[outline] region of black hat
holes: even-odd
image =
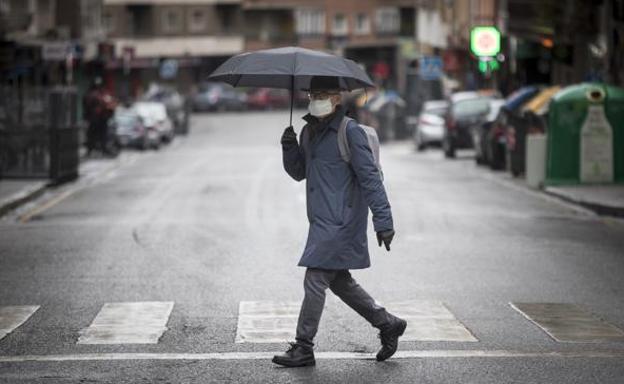
[[[310,81],[309,90],[341,90],[339,78],[334,76],[313,76]]]

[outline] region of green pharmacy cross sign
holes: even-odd
[[[480,26],[472,28],[471,32],[471,38],[470,47],[473,54],[479,57],[492,57],[497,55],[501,49],[501,35],[497,28],[492,26]]]

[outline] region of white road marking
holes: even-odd
[[[300,302],[254,301],[241,301],[239,305],[239,312],[236,337],[235,343],[284,343],[294,340],[300,306]]]
[[[556,341],[561,342],[589,342],[612,341],[624,341],[624,331],[594,316],[589,312],[576,305],[567,303],[510,303],[510,306],[520,313],[529,320],[535,324]]]
[[[442,302],[432,301],[403,301],[401,302],[391,302],[385,305],[389,312],[406,320],[408,324],[405,333],[400,340],[403,341],[445,341],[468,342],[476,342],[478,341],[464,325],[456,319],[454,315],[450,312]]]
[[[83,329],[80,333],[78,344],[155,344],[167,329],[166,324],[174,305],[174,302],[126,302],[124,303],[106,303],[88,328]]]
[[[240,360],[268,360],[282,351],[268,351],[264,352],[236,352],[214,353],[95,353],[56,355],[34,355],[0,356],[0,363],[47,362],[116,361],[143,360]],[[605,358],[624,359],[624,350],[574,351],[525,351],[503,350],[406,350],[397,352],[391,359],[440,358],[584,358]],[[318,360],[375,360],[375,353],[339,352],[316,352],[314,357]]]
[[[29,319],[41,306],[4,306],[0,308],[0,340],[10,333]]]

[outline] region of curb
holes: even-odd
[[[0,217],[22,205],[37,198],[42,195],[46,190],[49,185],[48,181],[40,182],[33,185],[25,188],[21,191],[1,200],[0,201]]]
[[[624,218],[624,207],[614,206],[607,205],[596,202],[588,201],[571,197],[565,194],[548,188],[545,188],[541,190],[546,194],[555,197],[559,199],[588,209],[594,212],[599,215],[604,216],[608,216],[620,218]]]

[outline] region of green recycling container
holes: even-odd
[[[553,99],[549,108],[546,176],[545,185],[551,185],[598,183],[624,183],[624,89],[599,83],[584,83],[567,87],[558,92]]]

